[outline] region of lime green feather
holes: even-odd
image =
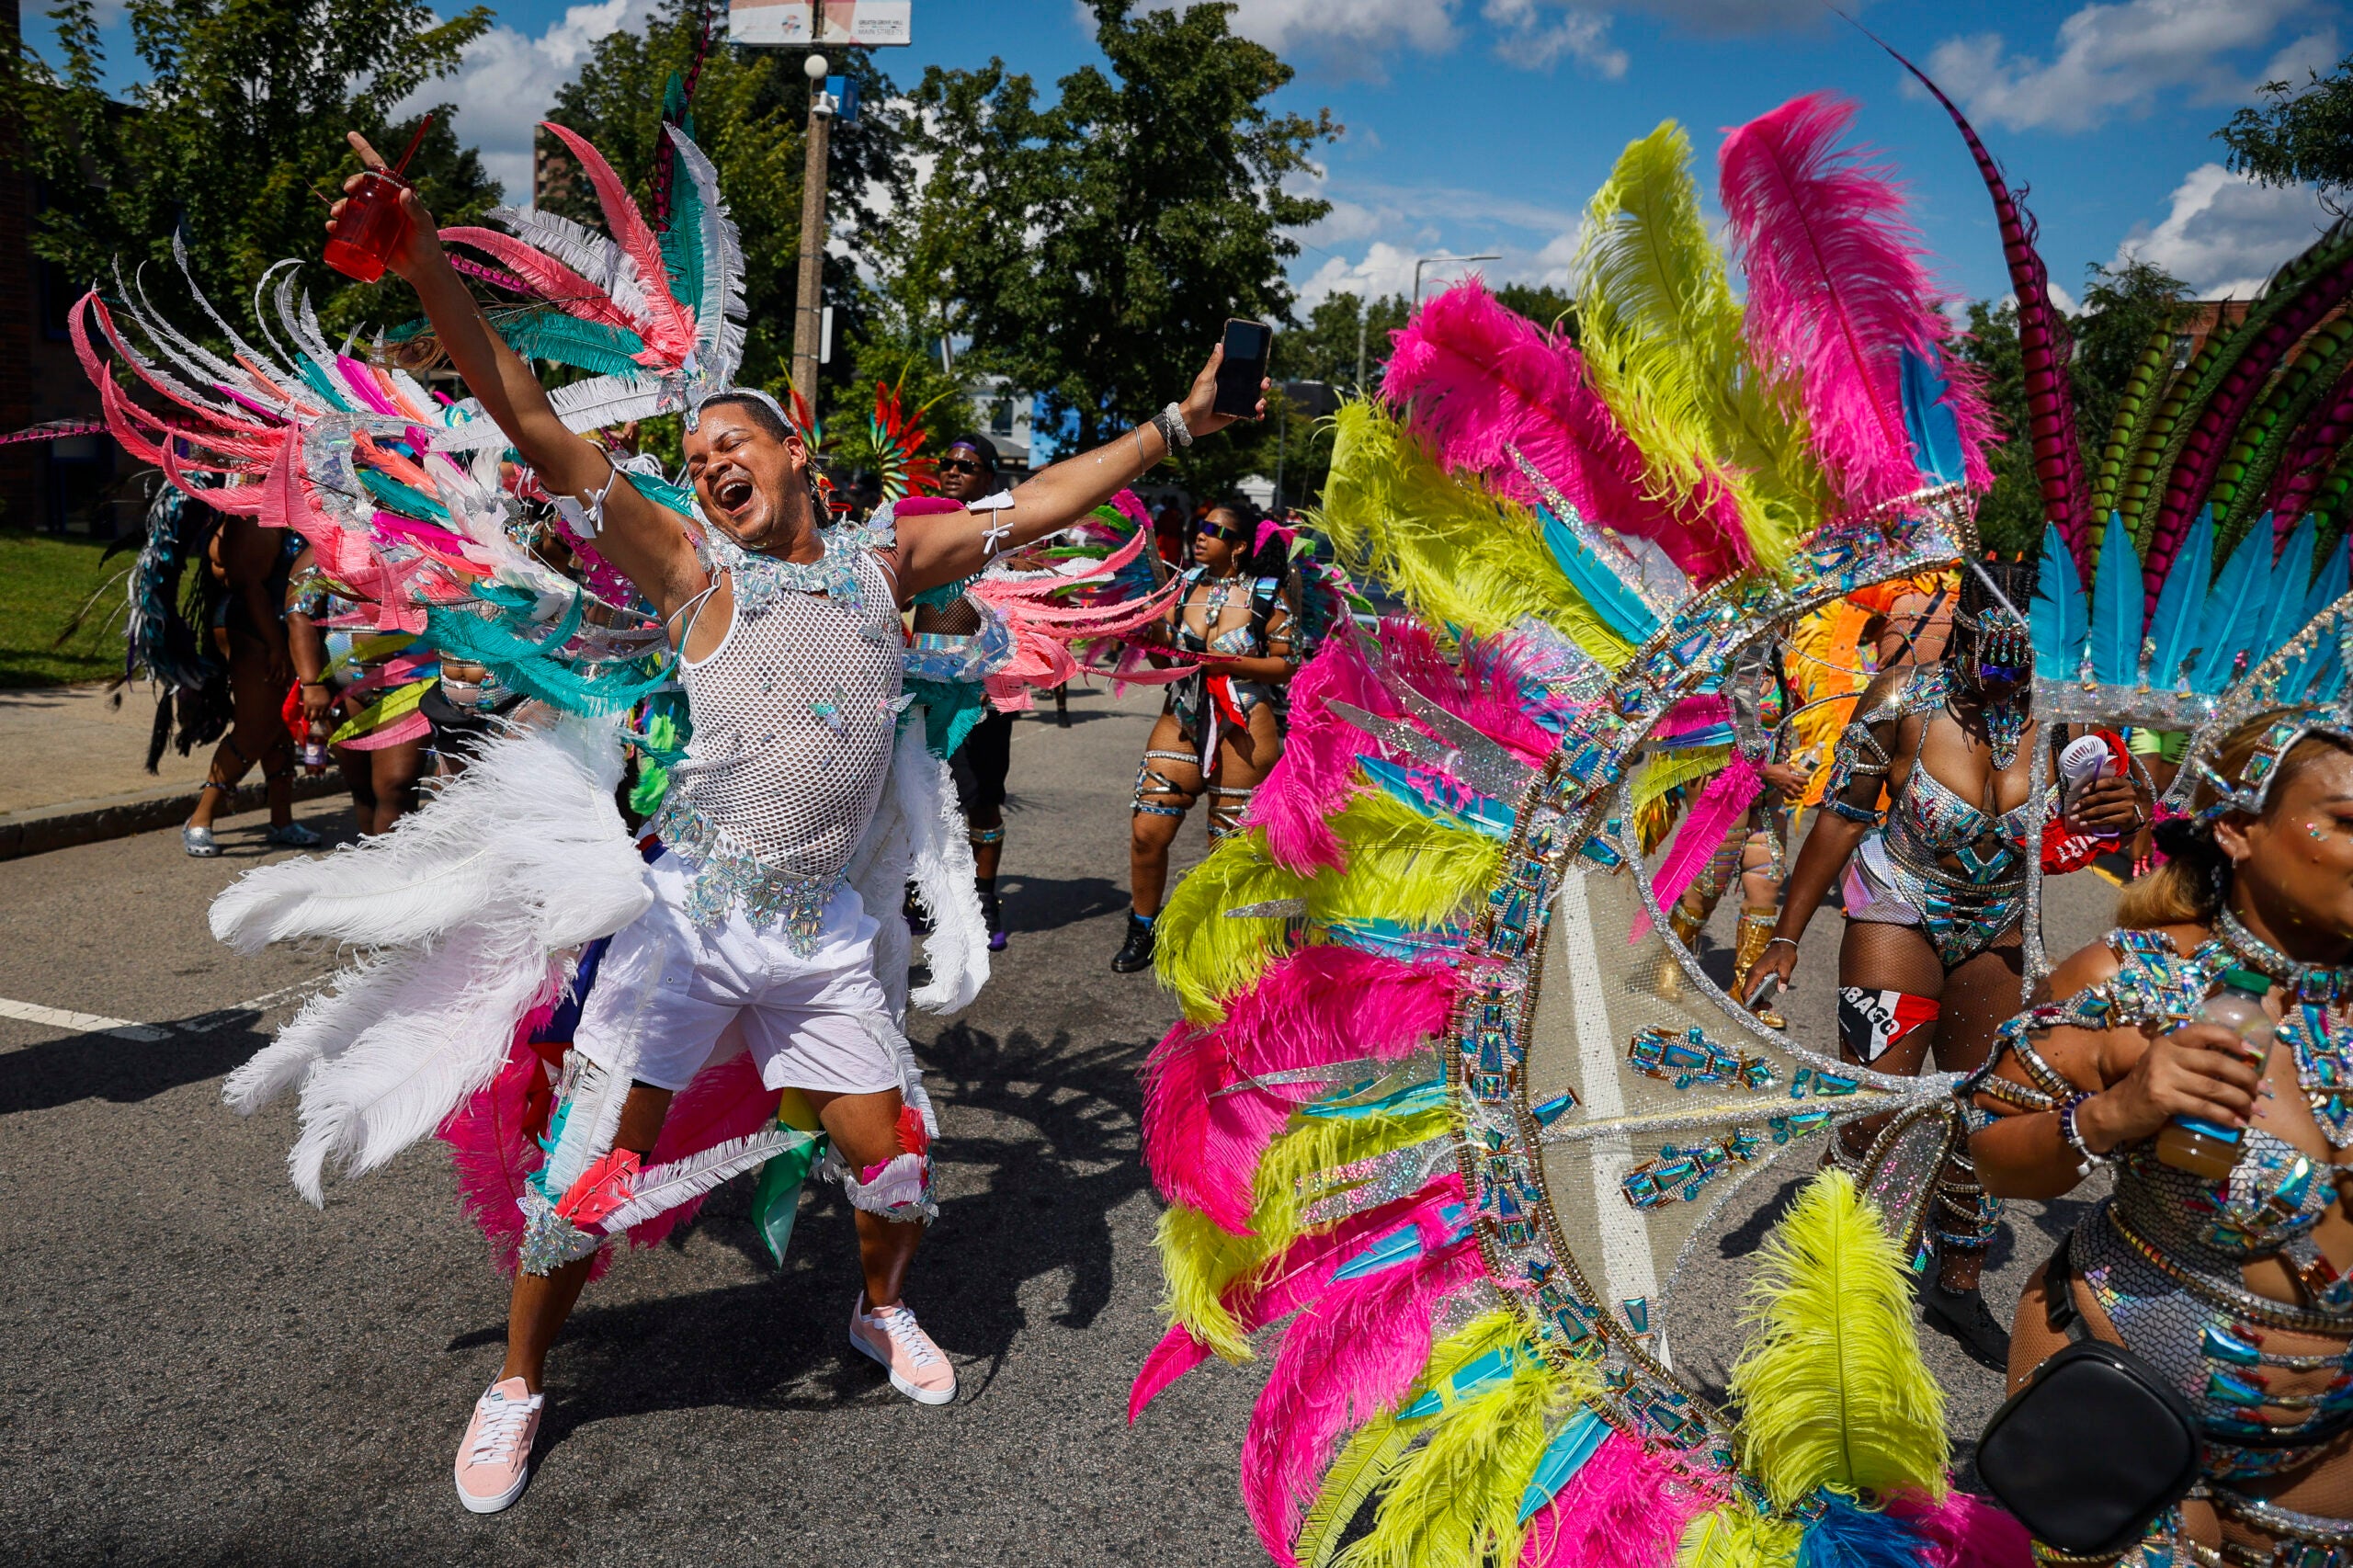
[[[1713,746],[1687,751],[1654,754],[1635,779],[1632,801],[1638,810],[1675,788],[1713,776],[1728,764],[1732,749],[1728,746]]]
[[[1797,1560],[1803,1526],[1796,1519],[1762,1517],[1743,1499],[1737,1498],[1712,1512],[1699,1516],[1688,1526],[1677,1549],[1677,1568],[1788,1568]]]
[[[2237,541],[2268,508],[2272,481],[2305,419],[2328,397],[2353,360],[2353,319],[2339,317],[2314,330],[2299,347],[2294,360],[2281,370],[2245,420],[2217,476],[2208,499],[2220,519],[2218,541]]]
[[[1747,1306],[1752,1339],[1732,1373],[1730,1391],[1741,1406],[1745,1469],[1760,1480],[1775,1506],[1784,1509],[1822,1486],[1855,1494],[1918,1490],[1943,1495],[1949,1453],[1943,1425],[1944,1393],[1923,1362],[1915,1332],[1907,1264],[1874,1209],[1842,1171],[1816,1175],[1762,1248]]]
[[[1295,1556],[1302,1568],[1328,1568],[1341,1549],[1345,1534],[1369,1497],[1390,1483],[1407,1457],[1416,1434],[1415,1426],[1403,1425],[1385,1413],[1371,1419],[1350,1437],[1324,1476],[1318,1496],[1307,1513],[1295,1545]]]
[[[2093,517],[2104,517],[2112,506],[2124,476],[2125,458],[2135,449],[2157,407],[2157,390],[2162,386],[2172,348],[2174,328],[2169,322],[2154,330],[2119,398],[2115,417],[2094,479],[2089,512]]]
[[[1176,993],[1188,1017],[1208,1024],[1222,1017],[1222,999],[1245,989],[1285,949],[1280,918],[1228,917],[1228,909],[1273,900],[1304,898],[1311,920],[1387,919],[1421,926],[1442,924],[1469,893],[1483,889],[1499,869],[1503,847],[1492,838],[1439,823],[1385,793],[1369,793],[1357,798],[1330,823],[1347,855],[1345,869],[1302,879],[1273,863],[1259,829],[1231,835],[1178,884],[1159,918],[1155,960],[1159,979]]]
[[[1741,317],[1721,251],[1710,234],[1691,173],[1692,149],[1683,128],[1668,119],[1648,136],[1630,143],[1588,209],[1579,252],[1579,347],[1596,386],[1644,455],[1652,483],[1665,494],[1689,496],[1711,472],[1728,485],[1756,559],[1778,572],[1820,510],[1820,477],[1791,409],[1746,359]]]
[[[1579,595],[1558,568],[1532,514],[1518,506],[1499,500],[1474,483],[1445,473],[1393,419],[1370,402],[1349,402],[1336,415],[1333,457],[1318,521],[1347,571],[1387,582],[1426,620],[1483,635],[1498,634],[1530,615],[1552,626],[1605,665],[1614,668],[1629,661],[1634,650]]]
[[[2135,549],[2145,560],[2154,522],[2154,509],[2148,506],[2153,492],[2160,490],[2170,469],[2164,453],[2177,430],[2189,424],[2191,393],[2236,329],[2220,324],[2187,366],[2167,383],[2132,450],[2114,506],[2132,531]]]
[[[1301,1182],[1322,1172],[1444,1134],[1450,1129],[1449,1109],[1443,1106],[1412,1115],[1302,1119],[1270,1143],[1254,1176],[1252,1234],[1234,1236],[1190,1209],[1173,1205],[1161,1218],[1158,1235],[1165,1288],[1163,1310],[1222,1357],[1239,1363],[1252,1356],[1246,1337],[1221,1298],[1232,1285],[1270,1264],[1304,1231],[1300,1212],[1315,1194],[1302,1195]]]

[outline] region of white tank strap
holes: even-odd
[[[694,595],[665,619],[665,624],[667,629],[682,616],[689,617],[687,625],[676,632],[676,646],[682,654],[685,645],[692,631],[695,619],[723,579],[715,574],[706,587]]]

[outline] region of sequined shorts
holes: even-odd
[[[813,946],[805,952],[776,928],[756,926],[737,909],[713,927],[699,927],[688,915],[691,876],[679,856],[666,851],[649,869],[654,905],[612,938],[582,1010],[574,1049],[607,1070],[663,1089],[682,1089],[706,1063],[736,1049],[749,1049],[767,1087],[867,1094],[903,1086],[888,1003],[873,970],[873,940],[877,928],[856,891],[844,884],[828,900]]]

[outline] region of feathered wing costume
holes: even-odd
[[[1274,1361],[1242,1452],[1243,1497],[1266,1550],[1281,1564],[1595,1564],[2025,1562],[2023,1534],[1947,1488],[1940,1395],[1917,1358],[1904,1278],[1958,1115],[1949,1080],[1888,1077],[1845,1065],[1762,1025],[1715,988],[1661,919],[1660,863],[1643,858],[1631,822],[1643,771],[1721,718],[1711,689],[1747,643],[1864,585],[1941,568],[1965,553],[1982,412],[1941,374],[1935,302],[1881,174],[1836,148],[1839,107],[1809,98],[1735,132],[1724,152],[1725,203],[1752,286],[1743,312],[1699,228],[1672,127],[1634,148],[1607,194],[1618,247],[1669,248],[1595,271],[1606,375],[1563,338],[1511,315],[1472,281],[1432,300],[1400,335],[1381,401],[1342,409],[1324,519],[1346,563],[1392,584],[1423,619],[1335,638],[1294,680],[1290,744],[1238,833],[1179,885],[1160,921],[1159,970],[1186,1012],[1147,1066],[1144,1153],[1168,1208],[1160,1231],[1172,1325],[1137,1378],[1131,1414],[1212,1354],[1241,1361],[1266,1337]],[[1722,1408],[1670,1369],[1678,1267],[1722,1206],[1786,1153],[1806,1160],[1825,1127],[1892,1112],[1860,1186],[1836,1171],[1814,1178],[1764,1254],[1752,1291],[1755,1333]],[[1722,750],[1690,776],[1701,798],[1738,770]],[[1757,517],[1790,519],[1781,548],[1759,544]],[[1679,348],[1646,340],[1667,331],[1707,334]],[[1741,454],[1780,450],[1769,478]]]
[[[658,762],[684,740],[682,708],[638,732],[621,715],[673,683],[661,625],[597,551],[592,516],[560,506],[583,569],[579,582],[547,566],[522,543],[522,500],[543,498],[476,403],[442,400],[389,360],[326,343],[286,263],[256,291],[254,343],[196,296],[231,351],[222,355],[176,329],[132,278],[76,306],[73,335],[119,439],[185,489],[225,479],[208,502],[302,534],[338,590],[368,606],[377,629],[415,632],[441,652],[487,665],[498,683],[557,710],[553,723],[510,728],[393,833],[368,846],[251,872],[215,903],[214,933],[244,949],[290,937],[332,937],[364,955],[228,1084],[228,1098],[242,1111],[298,1089],[303,1127],[290,1161],[298,1188],[319,1202],[329,1169],[359,1175],[438,1128],[456,1149],[468,1204],[509,1262],[540,1153],[580,971],[650,900],[640,857],[612,801],[627,741]],[[499,229],[446,229],[462,272],[501,297],[490,316],[516,350],[589,372],[551,395],[560,415],[577,431],[681,408],[729,385],[744,347],[743,258],[709,161],[676,126],[665,127],[676,162],[667,221],[656,233],[596,148],[551,124],[579,162],[602,207],[607,234],[547,213],[498,210]],[[986,935],[946,772],[915,724],[900,733],[881,804],[846,873],[870,908],[894,908],[911,880],[933,912],[926,985],[908,995],[905,938],[877,943],[878,975],[893,1007],[962,1008],[987,978]],[[797,1156],[790,1182],[763,1178],[763,1229],[778,1245],[817,1139],[805,1103],[764,1088],[741,1053],[714,1063],[684,1090],[633,1198],[603,1214],[605,1233],[656,1240],[722,1179],[779,1153]],[[1011,585],[994,591],[999,626],[988,657],[963,675],[1005,697],[1072,666],[1061,644],[1075,635],[1116,633],[1157,607],[1050,602]],[[701,539],[690,494],[651,472],[620,471]],[[898,1041],[909,1101],[930,1116],[918,1074]],[[1092,597],[1116,564],[1064,585]]]

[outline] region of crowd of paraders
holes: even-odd
[[[300,1091],[292,1178],[305,1198],[438,1136],[513,1290],[506,1358],[467,1420],[453,1474],[464,1507],[497,1513],[527,1488],[549,1354],[581,1293],[629,1243],[657,1243],[737,1176],[779,1263],[808,1178],[839,1182],[859,1241],[847,1344],[919,1404],[953,1403],[958,1369],[904,1295],[944,1180],[909,1011],[955,1012],[1022,946],[1016,760],[1049,772],[1074,681],[1155,695],[1129,804],[1130,906],[1109,971],[1156,973],[1183,1013],[1145,1069],[1143,1153],[1161,1193],[1168,1331],[1138,1373],[1131,1416],[1211,1357],[1274,1361],[1241,1455],[1249,1521],[1280,1562],[1982,1568],[2036,1561],[2353,1567],[2353,728],[2347,544],[2353,233],[2333,229],[2186,364],[2162,341],[2096,472],[2062,395],[2032,399],[2048,534],[2037,561],[1988,553],[1972,528],[1995,433],[1981,392],[1944,352],[1944,312],[1892,175],[1847,142],[1853,106],[1812,94],[1725,135],[1719,231],[1702,221],[1689,138],[1672,123],[1631,146],[1586,224],[1578,336],[1515,317],[1472,279],[1433,297],[1396,336],[1379,392],[1341,408],[1321,505],[1276,518],[1238,497],[1140,501],[1153,469],[1264,406],[1222,350],[1105,446],[1021,473],[979,433],[935,448],[879,388],[875,428],[899,444],[870,492],[827,474],[806,420],[734,378],[745,343],[740,252],[709,160],[675,125],[651,218],[591,145],[556,126],[605,205],[606,234],[526,211],[446,231],[364,142],[329,236],[413,290],[424,316],[368,351],[328,344],[294,293],[224,357],[136,302],[92,291],[72,325],[120,443],[167,472],[132,583],[131,659],[162,690],[151,752],[218,744],[182,847],[212,858],[235,787],[261,769],[272,847],[323,847],[292,808],[296,771],[342,773],[358,836],[328,856],[276,858],[219,895],[211,929],[236,947],[328,937],[366,950],[225,1085],[241,1112]],[[1679,1379],[1662,1335],[1693,1230],[1785,1148],[1808,1179],[1753,1258],[1752,1335],[1723,1390]],[[1962,1487],[1915,1321],[2008,1381]],[[2076,1198],[2073,1223],[2005,1322],[1980,1287],[2012,1201]],[[1956,111],[1996,200],[2035,376],[2062,330],[2012,191]],[[2105,875],[2120,886],[2110,933],[2054,963],[2040,947],[2045,880]],[[1792,1027],[1790,993],[1836,970],[1836,1039]],[[1199,805],[1208,853],[1172,883],[1171,848]],[[676,415],[681,462],[654,455],[642,422]],[[456,403],[411,373],[430,360],[463,383]]]

